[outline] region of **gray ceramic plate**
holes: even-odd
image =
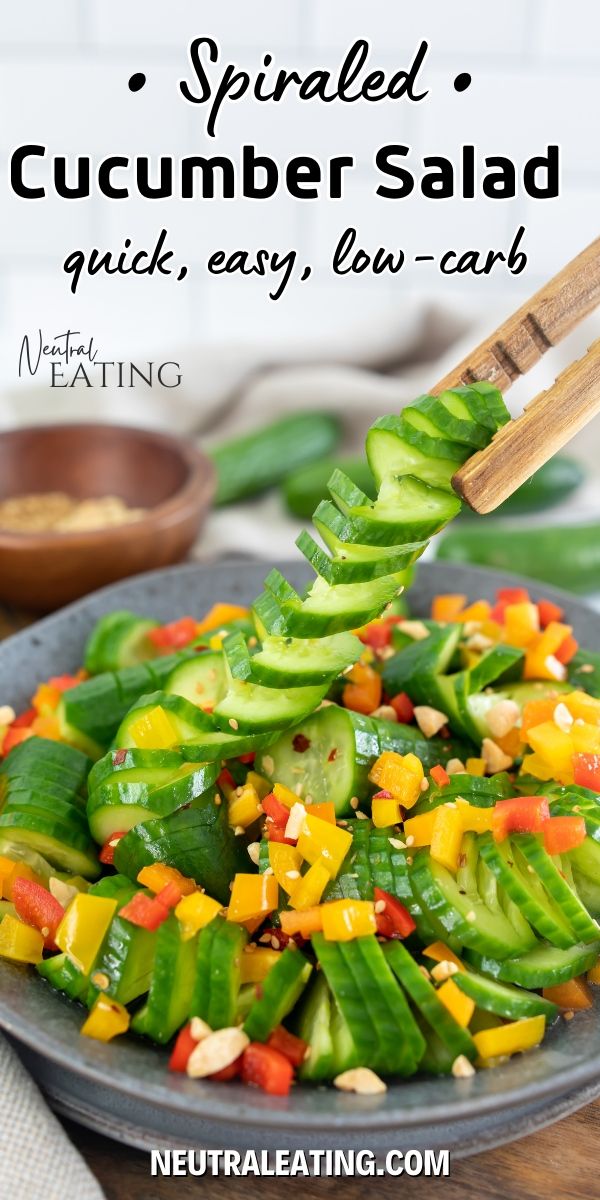
[[[326,1089],[297,1088],[284,1100],[236,1085],[209,1084],[166,1073],[166,1054],[131,1038],[104,1046],[78,1037],[83,1011],[51,991],[34,973],[0,963],[0,1023],[15,1041],[56,1107],[78,1120],[131,1144],[283,1148],[370,1147],[377,1150],[425,1146],[447,1146],[466,1154],[525,1134],[600,1094],[600,1023],[594,1010],[583,1013],[570,1023],[558,1022],[538,1050],[466,1080],[420,1078],[391,1086],[383,1097],[361,1098]],[[95,619],[105,612],[125,606],[165,621],[185,612],[202,613],[217,598],[249,603],[259,591],[266,566],[248,563],[212,567],[190,566],[149,574],[105,590],[50,617],[0,645],[1,700],[25,707],[39,679],[74,668],[80,663],[83,642]],[[496,588],[507,583],[506,577],[448,564],[424,564],[410,593],[414,614],[427,614],[432,596],[439,592],[461,592],[491,598]],[[600,618],[575,600],[544,586],[540,591],[564,605],[582,644],[595,648],[600,644]],[[286,568],[292,581],[299,584],[307,575],[297,563]]]

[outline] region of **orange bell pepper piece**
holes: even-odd
[[[467,596],[463,594],[441,594],[433,598],[431,610],[431,616],[433,620],[441,622],[454,622],[463,610],[467,601]]]
[[[307,909],[296,911],[282,911],[280,915],[281,929],[287,936],[291,937],[297,934],[308,939],[313,933],[322,931],[322,913],[324,905],[317,905]]]
[[[437,962],[447,961],[455,964],[459,970],[464,971],[465,969],[461,961],[453,951],[444,942],[439,941],[432,943],[423,950],[423,955]]]
[[[504,638],[508,644],[518,647],[527,647],[539,633],[539,611],[537,605],[528,602],[507,605],[504,610]]]
[[[551,622],[542,633],[538,634],[528,645],[526,649],[523,677],[526,680],[551,680],[564,681],[567,675],[566,668],[556,657],[556,652],[566,639],[572,632],[572,627],[556,622]]]
[[[234,620],[242,619],[249,616],[249,611],[247,607],[232,604],[222,603],[215,603],[208,611],[203,618],[196,626],[196,634],[200,635],[224,625]]]
[[[543,989],[543,996],[547,999],[566,1010],[582,1010],[592,1007],[593,1003],[592,995],[585,980],[580,976],[572,979],[565,983],[556,986]]]
[[[346,677],[348,681],[343,689],[342,702],[345,708],[368,715],[380,706],[382,693],[382,681],[380,676],[374,668],[362,662],[357,662]]]
[[[170,883],[175,884],[182,897],[194,893],[197,889],[197,884],[193,879],[186,877],[176,868],[158,862],[149,865],[141,869],[137,877],[137,882],[157,894]]]
[[[437,996],[460,1026],[466,1028],[469,1024],[475,1009],[475,1002],[458,988],[454,981],[449,977],[437,990]]]
[[[227,920],[241,923],[263,917],[278,907],[278,884],[274,875],[237,873],[234,878],[227,915]]]

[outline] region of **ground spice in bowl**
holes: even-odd
[[[106,528],[140,520],[148,511],[142,508],[129,508],[120,497],[109,495],[84,499],[77,499],[62,492],[50,492],[16,496],[0,501],[0,531],[24,534],[50,532],[54,533],[86,531]]]

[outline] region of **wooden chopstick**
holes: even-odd
[[[600,342],[596,342],[583,359],[567,368],[552,387],[532,400],[522,416],[502,428],[486,449],[472,456],[453,478],[454,489],[478,513],[487,513],[493,510],[558,450],[600,410]],[[600,237],[567,265],[431,390],[436,395],[448,388],[486,379],[505,393],[515,380],[529,371],[551,347],[559,342],[600,303]]]
[[[590,348],[585,356],[568,367],[560,374],[552,387],[540,393],[528,404],[520,417],[503,426],[486,449],[472,456],[454,476],[452,482],[455,491],[477,512],[483,514],[493,511],[600,411],[600,338]]]

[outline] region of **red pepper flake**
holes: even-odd
[[[127,749],[119,749],[113,753],[112,761],[114,766],[122,765],[126,760],[128,752]]]
[[[297,733],[292,740],[292,745],[295,752],[300,753],[305,753],[310,747],[310,741],[303,733]]]
[[[338,751],[337,752],[337,748],[334,747],[330,752],[327,759],[328,762],[333,762],[336,760]]]

